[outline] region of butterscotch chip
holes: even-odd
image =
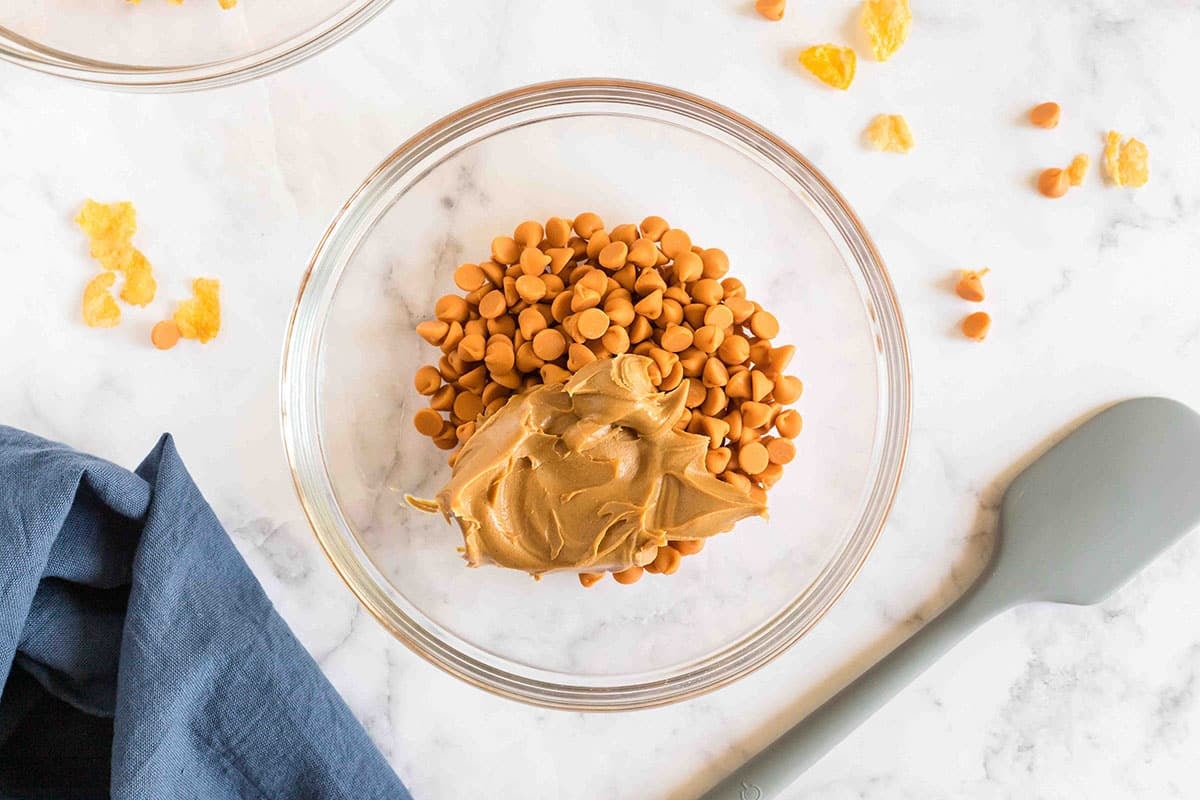
[[[754,401],[758,402],[762,401],[775,390],[775,382],[761,371],[757,370],[753,370],[749,373],[751,381],[751,396]]]
[[[535,303],[543,298],[547,294],[546,286],[540,277],[529,275],[524,275],[517,279],[515,285],[517,292],[521,299],[529,303]]]
[[[524,248],[535,248],[539,245],[543,238],[544,232],[542,225],[535,221],[530,220],[523,222],[516,227],[513,238],[518,245]]]
[[[765,426],[771,417],[771,410],[769,406],[760,402],[748,401],[741,404],[740,410],[742,421],[743,433],[746,428],[761,428]]]
[[[601,338],[601,343],[606,353],[616,356],[628,352],[631,344],[627,330],[623,327],[614,324],[610,326]]]
[[[566,246],[570,239],[571,233],[571,222],[559,217],[553,217],[546,221],[545,230],[545,237],[548,243],[551,248],[562,248]]]
[[[513,238],[504,236],[494,238],[491,247],[491,258],[497,263],[503,265],[511,265],[517,263],[520,257],[522,249]]]
[[[540,371],[542,382],[546,384],[565,383],[571,376],[568,371],[554,364],[547,364],[542,367]]]
[[[590,308],[578,314],[578,331],[587,339],[598,339],[606,333],[609,327],[609,320],[607,316],[601,309]]]
[[[763,471],[770,463],[767,449],[761,442],[753,441],[740,447],[738,454],[738,466],[748,474],[755,475]]]
[[[985,312],[975,312],[964,319],[961,326],[963,334],[968,338],[977,341],[981,341],[985,339],[990,329],[991,319],[989,315]]]
[[[750,327],[755,336],[765,339],[769,339],[778,335],[779,331],[779,323],[776,317],[768,312],[760,310],[754,313],[749,320]]]
[[[482,269],[476,264],[464,263],[455,270],[454,277],[454,282],[457,287],[465,291],[470,292],[479,289],[487,282],[487,278]]]
[[[660,245],[663,253],[669,258],[674,259],[685,253],[690,252],[692,246],[690,236],[684,231],[680,229],[670,229],[661,235]]]
[[[483,411],[483,404],[480,395],[473,392],[463,392],[456,397],[453,408],[454,414],[462,420],[472,420]]]
[[[783,18],[786,6],[786,0],[756,0],[755,5],[755,9],[760,15],[769,20],[774,21],[778,21]]]
[[[703,276],[704,266],[701,256],[689,251],[679,254],[674,263],[676,275],[679,281],[689,283],[698,280]]]
[[[414,376],[414,385],[420,395],[432,395],[441,385],[441,377],[438,371],[435,367],[426,365],[418,369]]]
[[[727,369],[724,363],[718,358],[713,357],[707,359],[703,368],[702,375],[702,380],[705,386],[709,387],[718,386],[723,386],[727,384],[729,377]]]
[[[649,339],[653,333],[653,327],[649,321],[645,316],[639,315],[635,318],[629,329],[629,338],[631,343],[638,343]]]
[[[604,228],[603,220],[596,214],[589,212],[584,212],[575,218],[573,226],[576,233],[585,239],[590,239],[595,232],[600,231]]]
[[[1061,112],[1059,104],[1052,102],[1044,102],[1033,107],[1029,113],[1030,122],[1035,126],[1046,129],[1051,129],[1056,127],[1059,123]]]
[[[772,439],[767,445],[766,448],[771,463],[779,465],[783,465],[791,462],[795,458],[796,450],[794,443],[788,438]]]
[[[719,385],[707,387],[706,397],[699,409],[705,415],[712,417],[717,417],[724,414],[728,405],[728,399],[724,390]],[[728,424],[724,422],[726,433],[728,429]]]
[[[723,299],[724,291],[720,283],[714,279],[708,278],[703,278],[694,283],[691,288],[691,294],[696,301],[709,306],[715,305]]]
[[[567,343],[560,331],[553,329],[547,329],[540,332],[532,339],[532,351],[536,356],[544,361],[552,361],[563,355],[567,347]]]
[[[753,390],[751,374],[749,370],[742,370],[737,372],[731,372],[725,390],[730,398],[741,400],[752,399]]]
[[[486,345],[486,341],[483,335],[476,333],[472,333],[464,336],[460,342],[456,351],[459,357],[464,361],[481,361],[484,357]]]
[[[665,329],[661,339],[661,344],[664,349],[670,352],[678,353],[686,349],[692,345],[693,335],[691,330],[676,323]],[[679,313],[682,314],[681,308]]]
[[[773,394],[776,401],[783,404],[790,404],[796,401],[801,396],[803,389],[803,384],[798,378],[791,376],[781,376],[776,379]]]
[[[414,425],[418,432],[426,436],[432,437],[437,435],[442,431],[443,421],[441,415],[431,408],[420,409],[415,415],[413,419]]]
[[[459,295],[444,295],[435,303],[435,314],[436,318],[445,322],[456,321],[462,323],[467,321],[470,309],[466,300]]]
[[[664,233],[669,229],[669,225],[666,220],[658,216],[648,216],[642,222],[639,227],[643,236],[654,242],[658,242]]]
[[[480,302],[478,310],[481,316],[486,319],[493,319],[499,317],[506,309],[508,305],[504,292],[500,290],[493,290],[486,295]]]
[[[727,364],[739,364],[745,362],[749,357],[750,343],[742,336],[737,334],[726,337],[718,349],[718,356]]]

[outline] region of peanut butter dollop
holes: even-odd
[[[739,520],[752,515],[765,516],[766,507],[706,471],[704,460],[710,438],[673,429],[685,409],[686,384],[669,392],[657,392],[650,378],[651,359],[631,354],[588,363],[564,384],[539,385],[512,399],[478,429],[459,453],[449,482],[436,497],[442,513],[459,522],[465,541],[465,557],[471,567],[491,563],[536,574],[552,571],[616,571],[650,562],[668,540],[699,540],[730,529]]]

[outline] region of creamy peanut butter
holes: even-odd
[[[704,462],[710,438],[678,431],[673,426],[685,410],[686,384],[670,392],[657,392],[650,379],[651,358],[622,355],[589,363],[564,384],[539,385],[516,397],[483,423],[460,451],[449,482],[436,497],[442,513],[459,522],[465,541],[465,556],[470,566],[492,563],[537,574],[552,571],[614,571],[648,563],[669,540],[700,540],[730,529],[739,520],[752,515],[765,516],[765,506],[707,472]]]

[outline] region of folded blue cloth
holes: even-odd
[[[0,425],[0,748],[0,798],[223,799],[323,798],[412,800],[344,703],[276,612],[189,476],[169,436],[164,436],[136,472]]]

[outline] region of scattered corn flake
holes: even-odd
[[[119,323],[121,314],[120,309],[110,292],[116,277],[114,272],[106,271],[93,278],[86,286],[83,293],[82,308],[82,316],[84,321],[88,326],[105,328],[114,327]]]
[[[123,269],[128,258],[132,239],[137,227],[135,210],[131,202],[123,202],[104,204],[88,198],[75,220],[89,238],[91,256],[99,260],[105,269],[114,270]]]
[[[887,152],[906,153],[911,150],[914,145],[913,136],[905,118],[901,115],[879,114],[869,125],[865,131],[865,136],[868,143],[874,149]]]
[[[1104,161],[1105,171],[1114,186],[1135,188],[1143,186],[1148,182],[1149,175],[1148,158],[1148,150],[1145,144],[1135,138],[1130,138],[1122,142],[1122,135],[1114,131],[1109,131],[1106,138],[1106,147],[1104,153]]]
[[[234,8],[237,4],[237,0],[218,0],[220,7],[227,10]],[[136,5],[140,4],[141,0],[126,0],[127,3],[131,5]],[[171,4],[178,5],[183,5],[183,0],[168,0]]]
[[[1068,176],[1071,186],[1081,186],[1089,170],[1090,162],[1089,156],[1085,154],[1078,154],[1074,158],[1067,169]]]
[[[132,249],[131,259],[124,269],[125,281],[120,294],[121,299],[130,304],[144,307],[154,299],[157,287],[156,281],[152,274],[151,265],[140,251]]]
[[[213,339],[219,332],[221,323],[219,293],[220,281],[213,279],[197,278],[192,282],[193,298],[180,302],[173,316],[183,338],[196,339],[203,343]]]
[[[912,19],[912,15],[908,0],[864,0],[861,19],[868,36],[875,59],[882,62],[887,60],[901,47],[908,35]]]
[[[811,73],[821,81],[832,87],[843,90],[848,89],[854,79],[856,68],[856,55],[853,49],[829,44],[823,44],[810,47],[802,51],[799,56],[799,62]]]
[[[133,247],[132,238],[137,229],[136,211],[130,202],[101,203],[88,199],[76,218],[76,222],[89,238],[90,254],[99,261],[103,269],[125,273],[125,283],[120,296],[124,301],[134,305],[145,306],[154,299],[157,287],[150,263],[140,251]]]

